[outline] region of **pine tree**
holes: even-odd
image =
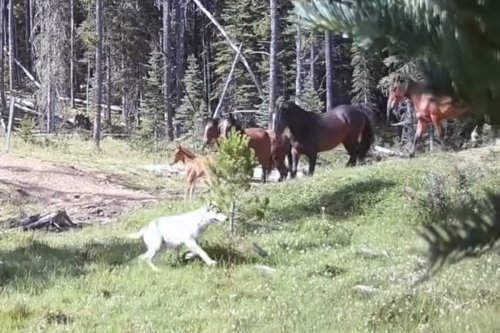
[[[369,109],[373,110],[377,109],[376,97],[377,82],[380,77],[378,67],[380,67],[380,58],[377,53],[372,50],[366,50],[360,47],[355,41],[351,46],[352,58],[351,64],[353,68],[352,81],[352,88],[351,92],[353,96],[351,102],[353,104],[360,104]]]
[[[313,83],[309,78],[304,83],[303,92],[299,99],[300,101],[300,106],[306,110],[316,112],[321,112],[325,107],[324,103],[321,99],[318,93],[314,88]]]
[[[156,152],[160,141],[164,135],[164,112],[162,88],[161,55],[159,51],[153,51],[148,62],[148,73],[145,79],[145,90],[141,113],[141,123],[139,135],[144,144],[149,148],[153,148]]]
[[[194,55],[190,54],[187,60],[187,68],[184,77],[183,83],[189,97],[186,95],[183,96],[180,106],[176,113],[176,118],[181,125],[181,129],[182,133],[188,133],[192,134],[202,128],[202,120],[209,116],[207,112],[207,107],[204,100],[203,83],[202,72]],[[194,103],[194,109],[191,103]]]

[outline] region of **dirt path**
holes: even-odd
[[[145,191],[131,189],[117,183],[109,175],[86,172],[73,167],[55,165],[32,158],[21,158],[5,155],[0,155],[0,206],[5,202],[10,202],[14,204],[21,204],[27,207],[34,206],[38,207],[41,211],[25,211],[25,214],[46,213],[59,209],[65,209],[74,222],[87,223],[106,223],[114,220],[125,211],[135,210],[151,204],[159,200],[156,196]],[[5,219],[1,215],[0,220]]]

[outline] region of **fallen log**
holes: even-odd
[[[72,228],[76,228],[81,227],[81,225],[73,222],[67,214],[65,210],[58,210],[58,211],[50,213],[44,215],[38,214],[30,216],[21,220],[19,223],[18,227],[22,227],[24,231],[28,230],[41,229],[45,229],[51,231],[63,231]]]
[[[396,156],[404,158],[409,156],[408,155],[403,153],[394,151],[377,145],[373,145],[373,150],[379,153],[390,156]]]

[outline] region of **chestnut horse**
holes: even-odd
[[[289,168],[287,168],[284,162],[286,157],[288,157],[288,164],[290,168],[292,163],[291,144],[290,139],[284,132],[279,136],[276,135],[274,131],[269,129],[267,130],[260,128],[254,128],[255,129],[265,130],[269,135],[271,142],[271,149],[270,153],[271,163],[270,170],[277,168],[280,174],[278,181],[286,180],[288,174]],[[244,131],[240,123],[239,124],[232,114],[229,114],[226,118],[221,121],[220,129],[220,135],[224,137],[228,137],[228,135],[232,128],[241,133]]]
[[[417,128],[410,153],[410,157],[414,157],[417,142],[432,124],[436,130],[438,139],[444,147],[444,131],[442,123],[444,120],[467,116],[472,116],[470,108],[457,105],[457,102],[449,96],[437,96],[429,92],[423,83],[417,82],[408,77],[403,77],[398,75],[389,93],[389,97],[387,107],[387,115],[405,98],[410,99],[413,103],[417,119]],[[480,121],[481,124],[475,127],[481,126],[484,121]]]
[[[373,113],[363,107],[354,105],[340,105],[324,113],[316,113],[306,111],[290,101],[286,101],[283,97],[279,97],[276,103],[275,133],[280,136],[287,126],[289,128],[293,155],[291,171],[291,177],[295,178],[297,171],[300,155],[307,155],[309,162],[309,176],[313,175],[319,152],[330,150],[342,143],[349,154],[349,159],[346,166],[354,166],[363,160],[375,139],[375,127]]]
[[[268,133],[263,128],[252,128],[242,129],[235,121],[231,114],[229,117],[225,118],[221,121],[217,118],[208,120],[208,121],[205,127],[205,131],[203,141],[203,148],[208,145],[216,143],[218,146],[218,139],[221,137],[227,137],[231,129],[233,128],[237,131],[248,136],[249,138],[249,147],[253,150],[258,161],[262,168],[262,181],[266,182],[267,175],[271,170],[271,139]]]
[[[292,163],[292,148],[290,139],[287,134],[283,133],[278,137],[274,131],[269,129],[267,131],[271,139],[271,152],[272,168],[276,168],[280,173],[280,177],[278,181],[286,180],[288,173],[291,169]],[[284,162],[287,157],[287,166]]]
[[[174,158],[171,164],[172,166],[178,162],[182,162],[185,166],[187,181],[188,185],[185,196],[185,199],[192,198],[194,193],[196,183],[201,179],[205,181],[209,186],[212,181],[212,173],[210,169],[210,166],[213,162],[212,158],[208,156],[197,156],[190,150],[186,148],[179,145],[174,155]]]

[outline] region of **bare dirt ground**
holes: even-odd
[[[120,184],[119,178],[109,174],[89,172],[70,166],[55,165],[32,158],[20,158],[7,155],[0,155],[0,206],[6,207],[8,203],[20,207],[19,215],[31,215],[39,213],[45,214],[60,209],[65,209],[72,220],[79,223],[107,223],[115,220],[118,216],[127,211],[139,209],[166,198],[143,190],[134,189]],[[5,216],[0,216],[0,221],[5,221]]]

